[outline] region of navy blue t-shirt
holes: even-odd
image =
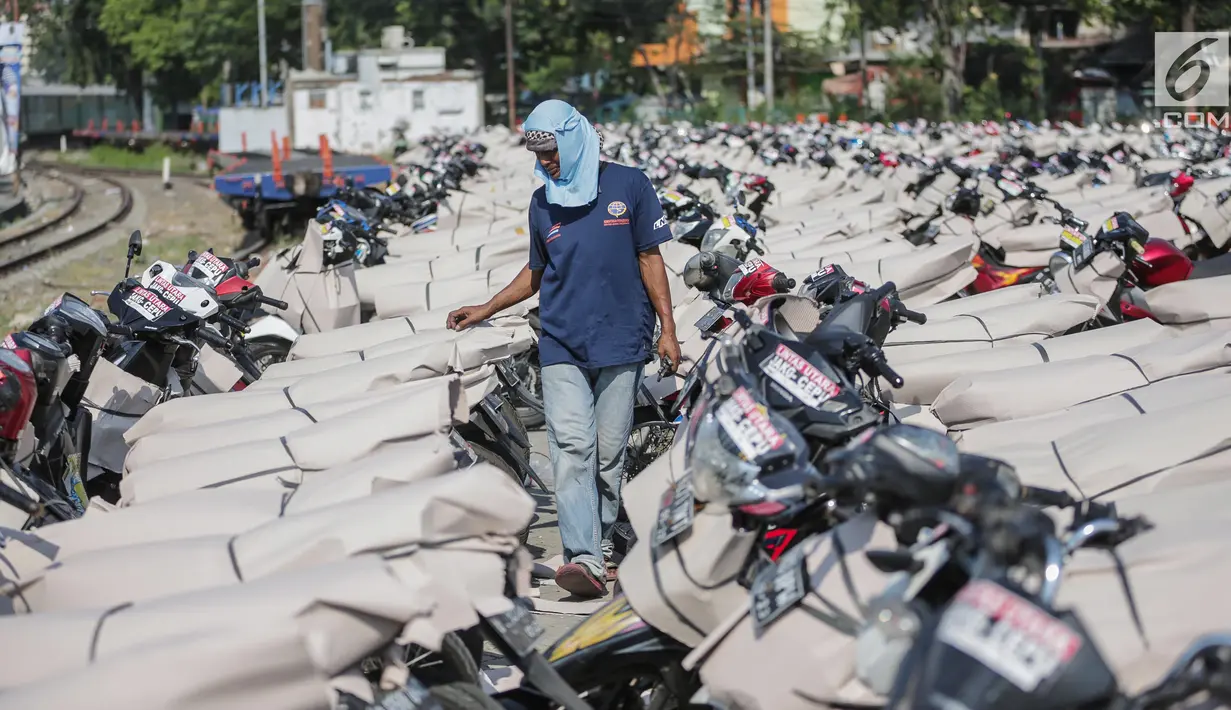
[[[539,308],[541,327],[539,354],[541,366],[570,363],[589,369],[645,362],[647,357],[656,316],[641,277],[638,254],[672,238],[652,183],[642,172],[630,167],[606,162],[601,169],[597,201],[582,207],[563,207],[548,203],[543,186],[534,193],[529,210],[530,244],[529,268],[542,272]]]

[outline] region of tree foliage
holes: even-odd
[[[53,79],[81,84],[114,82],[134,92],[141,90],[143,75],[158,97],[169,101],[216,97],[225,62],[230,62],[232,81],[253,81],[259,76],[256,0],[53,0],[31,19],[31,33],[40,50],[36,64]],[[548,93],[565,79],[600,69],[621,81],[633,74],[632,54],[641,43],[659,40],[675,4],[658,0],[514,0],[517,73],[531,91]],[[504,0],[348,0],[329,3],[327,22],[330,41],[337,50],[378,46],[382,27],[404,25],[419,45],[445,46],[451,67],[476,69],[484,74],[489,86],[504,86]],[[300,0],[266,0],[267,49],[271,77],[281,60],[299,67],[301,54]]]

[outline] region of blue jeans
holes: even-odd
[[[605,574],[601,542],[609,537],[618,515],[625,449],[632,425],[635,400],[642,377],[642,365],[638,364],[584,370],[573,364],[556,364],[542,368],[543,397],[560,533],[565,561],[586,565],[601,581]]]

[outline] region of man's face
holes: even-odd
[[[536,158],[541,167],[554,179],[558,179],[560,174],[560,163],[558,149],[551,151],[535,151]]]

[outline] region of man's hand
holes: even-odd
[[[491,316],[487,304],[482,305],[464,306],[449,313],[447,319],[447,327],[451,330],[460,331],[485,320]]]
[[[658,341],[658,355],[661,362],[665,363],[669,361],[669,366],[665,369],[672,374],[676,373],[680,364],[681,356],[681,349],[674,330],[663,330]]]

